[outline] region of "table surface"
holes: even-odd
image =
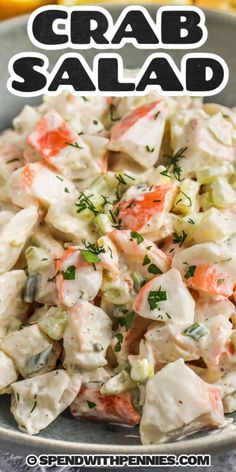
[[[132,471],[136,472],[134,468],[114,468],[110,469],[106,468],[81,468],[71,467],[51,468],[47,469],[43,467],[39,468],[40,467],[31,468],[27,467],[23,458],[9,454],[3,453],[0,452],[0,472],[46,472],[46,470],[53,472],[81,472],[85,471],[90,472],[119,472],[123,471],[125,472]],[[198,472],[236,472],[236,451],[234,451],[212,456],[212,467],[183,467],[175,468],[177,467],[153,468],[140,468],[140,472],[149,472],[153,471],[164,472],[178,472],[176,471],[191,472],[195,471]]]

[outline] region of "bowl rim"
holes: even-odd
[[[110,444],[84,443],[29,435],[19,431],[15,431],[4,427],[0,427],[0,447],[10,452],[15,448],[22,455],[26,455],[26,450],[28,453],[51,452],[65,453],[67,452],[75,454],[81,453],[114,454],[156,454],[163,453],[167,454],[196,453],[198,452],[205,453],[224,451],[234,448],[236,443],[236,428],[225,432],[221,436],[221,430],[206,431],[206,435],[200,437],[183,439],[174,442],[170,442],[152,445],[122,445]],[[19,27],[26,25],[30,14],[26,14],[3,20],[0,24],[0,34],[11,28]],[[206,8],[202,9],[208,16],[222,20],[222,16],[226,20],[236,24],[236,13]],[[101,4],[104,8],[108,7],[114,9],[124,8],[127,4],[112,4],[108,2]],[[150,3],[146,3],[142,4],[137,2],[137,5],[142,5],[148,8],[156,9],[162,4]]]

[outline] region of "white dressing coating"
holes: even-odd
[[[19,314],[24,314],[25,308],[28,309],[23,304],[21,300],[22,296],[26,283],[27,279],[24,270],[14,270],[0,275],[0,321],[1,329],[7,329],[11,321],[12,317],[16,316],[17,312],[17,304],[20,309],[20,304],[22,309]]]
[[[58,358],[60,354],[60,348],[42,333],[37,325],[30,326],[27,326],[20,330],[7,335],[1,343],[1,349],[11,357],[14,361],[17,369],[24,378],[41,373],[47,372],[54,369]]]
[[[18,376],[13,360],[6,354],[1,350],[0,351],[0,393],[4,393],[4,389],[8,387],[13,383],[17,381]]]
[[[153,444],[164,441],[168,438],[174,438],[180,430],[188,432],[198,430],[206,427],[215,426],[222,427],[225,422],[221,397],[221,391],[219,387],[210,385],[201,380],[190,368],[185,365],[181,358],[175,362],[169,364],[148,381],[146,388],[146,395],[140,429],[143,444]]]
[[[12,384],[13,393],[12,400],[11,411],[19,425],[21,431],[31,434],[37,434],[51,423],[61,413],[70,405],[77,395],[81,386],[81,378],[79,374],[69,374],[62,370],[55,370],[55,371],[29,379],[17,382]]]
[[[142,97],[76,97],[67,92],[54,97],[44,97],[42,104],[35,108],[27,105],[13,121],[13,129],[4,131],[0,137],[0,393],[12,393],[12,413],[20,429],[29,434],[36,434],[48,426],[68,405],[74,418],[108,422],[112,421],[132,426],[141,425],[141,443],[148,444],[172,440],[194,431],[225,426],[223,412],[236,412],[235,370],[236,366],[236,181],[235,175],[236,110],[212,103],[203,104],[202,99],[187,97],[162,97],[155,90]]]
[[[68,324],[64,334],[65,364],[67,367],[72,369],[77,366],[83,369],[92,370],[96,368],[105,366],[107,362],[105,358],[107,349],[112,339],[112,322],[102,309],[92,305],[87,302],[82,302],[69,310]]]
[[[36,207],[30,207],[11,216],[9,220],[1,227],[0,234],[0,274],[9,271],[14,265],[17,261],[24,246],[27,240],[31,234],[34,227],[37,222],[38,218],[38,213]]]

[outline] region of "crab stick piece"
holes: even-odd
[[[155,243],[144,238],[140,235],[128,230],[115,230],[109,234],[110,237],[115,243],[118,247],[128,258],[130,262],[137,266],[138,271],[145,277],[150,277],[154,274],[160,274],[165,272],[170,269],[171,263],[171,258],[169,257],[155,245]]]
[[[44,116],[40,120],[35,127],[29,134],[26,142],[41,155],[47,160],[51,163],[50,159],[56,155],[60,151],[66,147],[68,143],[71,144],[77,140],[78,136],[67,124],[63,119],[60,114],[53,110],[51,110]]]
[[[100,264],[95,264],[87,262],[78,248],[74,247],[69,247],[64,253],[61,259],[56,264],[56,285],[60,303],[69,307],[73,306],[81,300],[93,300],[97,295],[102,283],[102,268]]]
[[[140,414],[137,412],[132,403],[132,392],[125,392],[118,395],[102,395],[98,387],[92,385],[90,386],[83,386],[78,396],[71,405],[71,412],[77,419],[84,418],[104,422],[115,422],[134,426],[140,423]]]
[[[123,227],[135,231],[141,231],[145,228],[145,232],[150,232],[151,228],[149,223],[152,218],[156,218],[162,224],[163,215],[170,210],[176,191],[176,184],[167,184],[165,185],[157,185],[153,187],[149,191],[138,194],[131,198],[126,199],[126,193],[123,197],[122,201],[117,205],[117,210]]]
[[[115,124],[111,131],[111,137],[109,145],[109,149],[113,151],[120,151],[127,154],[144,167],[148,168],[154,165],[158,159],[165,127],[164,104],[164,100],[159,100],[153,101],[153,103],[139,107],[129,113],[123,118]]]
[[[171,323],[180,322],[188,322],[192,324],[194,317],[195,302],[182,280],[180,273],[176,269],[172,269],[165,273],[154,278],[142,287],[138,294],[133,306],[134,311],[144,318],[148,318],[157,321],[162,321]]]

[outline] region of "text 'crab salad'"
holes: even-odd
[[[142,444],[154,444],[207,428],[223,427],[226,421],[224,414],[236,410],[236,189],[235,166],[236,134],[236,110],[190,98],[163,98],[154,93],[141,97],[125,98],[77,97],[64,93],[57,97],[46,98],[39,108],[26,107],[13,122],[13,130],[7,130],[0,136],[0,343],[0,394],[11,394],[11,411],[20,429],[30,434],[36,434],[48,425],[69,406],[74,418],[120,423],[132,426],[139,425]]]

